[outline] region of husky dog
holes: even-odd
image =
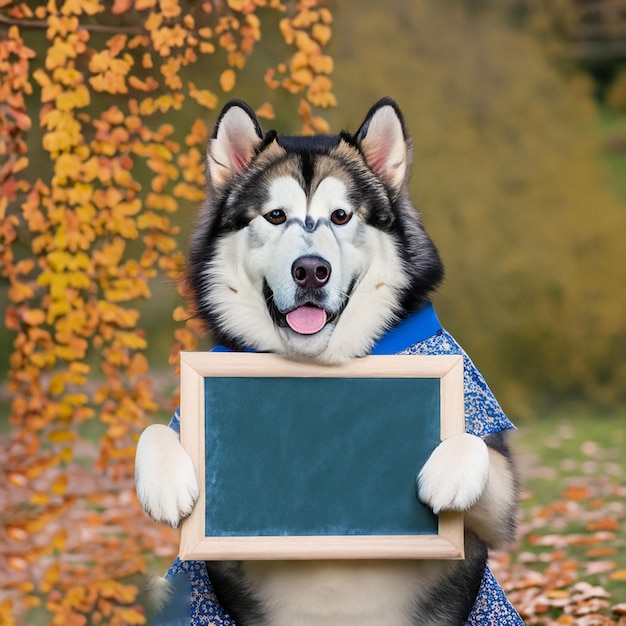
[[[209,143],[207,162],[208,196],[192,236],[186,274],[192,309],[228,349],[276,352],[291,359],[333,364],[369,354],[378,341],[430,306],[429,298],[444,277],[441,259],[407,193],[412,153],[400,108],[387,97],[374,104],[356,134],[305,137],[263,132],[253,111],[243,101],[231,100],[222,110]],[[484,430],[481,425],[490,415],[473,414],[474,431],[443,440],[421,470],[417,481],[419,498],[437,513],[444,510],[465,511],[466,559],[459,561],[208,562],[205,568],[220,604],[239,626],[349,626],[448,626],[465,624],[485,583],[487,548],[509,542],[514,536],[517,495],[515,474],[504,432],[510,423]],[[137,449],[136,478],[139,501],[153,519],[175,525],[191,511],[199,493],[194,470],[174,431],[158,424],[143,432]],[[466,377],[479,375],[467,358]],[[489,623],[522,624],[517,617]],[[443,330],[447,346],[459,347]],[[481,378],[481,393],[490,393]]]

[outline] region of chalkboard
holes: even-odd
[[[463,368],[461,356],[371,356],[334,367],[293,362],[271,354],[186,352],[181,354],[181,442],[195,463],[202,494],[191,516],[182,525],[180,556],[189,559],[463,558],[463,516],[449,513],[436,516],[416,498],[415,480],[419,470],[442,438],[463,432]]]

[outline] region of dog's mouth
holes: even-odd
[[[285,316],[285,320],[289,327],[295,332],[305,335],[311,335],[317,333],[326,325],[329,316],[324,309],[313,305],[308,304],[296,308],[288,312]]]
[[[285,310],[280,310],[276,304],[272,290],[265,280],[264,287],[264,296],[268,310],[272,319],[277,326],[284,328],[289,328],[296,333],[302,335],[313,335],[321,331],[323,328],[337,320],[345,308],[349,299],[348,296],[337,311],[329,311],[319,304],[313,301],[308,301],[293,308]]]

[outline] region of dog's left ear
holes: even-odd
[[[365,160],[371,169],[396,191],[400,190],[406,180],[410,163],[410,145],[407,136],[402,115],[398,106],[392,98],[383,98],[373,105],[355,136]]]
[[[244,102],[240,100],[231,100],[224,107],[217,121],[212,137],[209,142],[207,158],[208,166],[208,176],[214,187],[219,188],[235,175],[241,173],[245,169],[256,154],[256,150],[262,141],[264,135],[254,111]]]

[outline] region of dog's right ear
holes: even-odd
[[[244,171],[256,153],[256,149],[263,140],[263,132],[254,111],[244,102],[240,100],[231,100],[224,107],[216,123],[212,137],[209,142],[207,155],[208,171],[208,176],[213,186],[218,188],[226,183],[234,176]]]

